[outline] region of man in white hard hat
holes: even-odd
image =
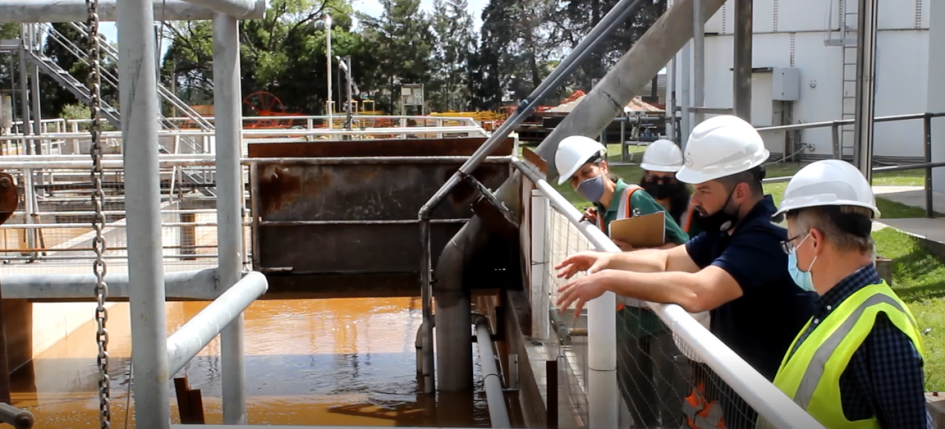
[[[914,318],[906,305],[876,272],[873,261],[872,220],[879,217],[871,187],[858,169],[840,159],[814,162],[800,170],[788,184],[775,221],[786,215],[789,235],[783,243],[783,252],[789,256],[787,268],[800,290],[816,292],[820,297],[811,320],[800,331],[787,353],[774,381],[777,386],[828,429],[849,428],[930,428],[931,420],[926,410],[921,334]]]
[[[750,124],[735,116],[723,115],[710,118],[696,126],[689,139],[685,155],[685,164],[675,177],[694,186],[692,201],[700,215],[693,220],[705,232],[691,239],[686,245],[673,248],[622,253],[584,252],[568,257],[557,266],[559,276],[569,278],[579,271],[587,271],[588,275],[562,286],[558,306],[562,310],[576,301],[578,311],[590,300],[609,290],[617,294],[652,302],[678,304],[691,313],[711,311],[711,332],[769,380],[773,380],[782,359],[796,334],[813,313],[816,294],[798,289],[787,270],[787,255],[781,250],[781,242],[787,239],[785,229],[771,223],[770,218],[776,211],[772,198],[763,194],[764,163],[769,154],[760,135]],[[726,427],[741,427],[742,422],[753,424],[756,414],[735,394],[721,397]],[[721,427],[721,413],[700,413],[697,427]]]

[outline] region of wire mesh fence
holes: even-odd
[[[621,428],[651,428],[744,429],[756,427],[757,414],[734,389],[729,386],[678,336],[649,308],[630,305],[618,296],[616,312],[616,333],[617,379]],[[567,257],[586,250],[596,250],[587,237],[558,210],[548,204],[546,211],[546,238],[544,247],[543,294],[547,299],[539,308],[549,308],[553,326],[563,340],[558,353],[558,383],[577,419],[577,427],[589,427],[587,311],[574,315],[575,306],[560,314],[552,308],[558,297],[558,288],[586,274],[582,272],[569,279],[559,278],[554,267]],[[708,326],[707,314],[693,315]]]

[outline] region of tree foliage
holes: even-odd
[[[374,17],[354,10],[353,0],[271,0],[265,19],[240,21],[241,62],[240,67],[241,90],[244,97],[259,91],[271,93],[282,102],[272,110],[289,114],[324,114],[330,98],[335,100],[335,110],[344,108],[345,75],[339,68],[339,60],[350,56],[354,99],[374,99],[376,109],[392,113],[401,112],[401,84],[424,84],[426,111],[495,110],[526,98],[555,67],[603,17],[618,0],[490,0],[481,13],[479,26],[470,10],[468,0],[432,0],[432,7],[426,11],[419,0],[378,0],[381,12]],[[167,49],[161,63],[160,82],[174,89],[180,98],[191,105],[212,104],[213,72],[213,24],[209,21],[160,23]],[[553,104],[577,89],[589,90],[594,79],[600,78],[665,10],[666,0],[653,0],[600,44],[564,85],[542,103]],[[60,113],[64,107],[78,102],[71,94],[46,77],[41,78],[44,116]],[[81,80],[88,74],[87,67],[59,44],[50,42],[44,45],[44,54]],[[16,55],[7,55],[12,61],[0,61],[0,88],[10,88],[18,65]],[[324,16],[331,15],[332,94],[328,95],[328,29],[324,25]],[[87,43],[70,26],[56,23],[55,28],[83,48]],[[15,24],[0,25],[1,38],[15,38],[20,28]],[[117,98],[117,89],[106,89],[106,98]]]

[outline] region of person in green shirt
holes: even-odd
[[[631,305],[622,297],[618,297],[617,318],[617,342],[618,384],[637,428],[679,428],[683,425],[682,402],[689,388],[684,365],[674,357],[682,355],[674,341],[672,333],[650,309]],[[688,234],[681,229],[668,210],[641,187],[624,181],[610,174],[604,145],[584,136],[573,136],[562,140],[555,156],[555,166],[560,175],[558,185],[569,181],[574,189],[595,206],[585,212],[585,219],[595,223],[606,234],[609,230],[609,224],[615,220],[660,212],[665,212],[666,248],[678,246],[690,240]],[[612,240],[624,251],[635,250],[628,243]]]

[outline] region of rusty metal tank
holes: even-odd
[[[356,140],[348,141],[265,143],[249,144],[249,157],[255,159],[251,165],[252,255],[254,269],[266,273],[270,283],[269,293],[285,298],[408,296],[419,294],[419,268],[421,256],[418,216],[420,208],[486,139],[482,138],[444,138],[440,139]],[[433,214],[431,224],[431,253],[434,265],[444,246],[473,214],[471,207],[479,196],[478,191],[463,183]],[[486,186],[494,190],[509,177],[514,142],[508,138],[472,175]]]

